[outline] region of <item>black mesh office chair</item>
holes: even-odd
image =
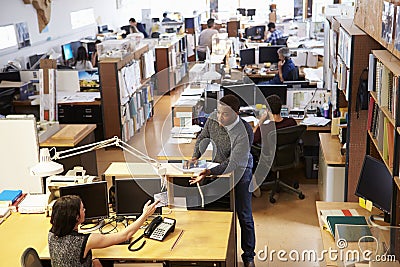
[[[285,183],[280,179],[280,171],[293,168],[298,165],[299,160],[300,148],[299,141],[300,143],[300,138],[307,128],[305,125],[298,125],[296,126],[288,127],[269,132],[266,139],[266,143],[260,150],[260,155],[258,165],[260,166],[254,174],[256,176],[264,175],[264,177],[268,174],[265,172],[269,170],[276,173],[276,178],[272,181],[264,183],[262,185],[273,185],[269,200],[272,204],[276,202],[274,197],[275,193],[279,192],[281,188],[294,192],[298,195],[299,199],[304,199],[304,195],[298,188],[299,186],[297,181],[293,182],[293,187]],[[267,145],[269,144],[273,144],[276,143],[276,148]],[[253,150],[258,148],[252,146]]]
[[[23,253],[21,257],[21,266],[24,267],[43,267],[37,252],[35,249],[30,247],[31,248],[27,248]]]
[[[288,37],[284,37],[277,39],[277,41],[276,45],[285,45],[285,46],[287,45],[287,41],[289,37],[287,36]]]
[[[15,89],[8,89],[4,90],[0,90],[0,115],[8,115],[13,113],[14,111],[13,104],[13,100],[15,92]]]

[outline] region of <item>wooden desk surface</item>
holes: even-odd
[[[63,103],[59,103],[56,105],[77,105],[81,106],[85,105],[95,106],[99,106],[101,105],[101,101],[97,100],[96,101],[86,102],[81,102]],[[25,100],[23,101],[19,100],[14,100],[13,103],[14,106],[39,106],[39,104],[35,105],[32,105],[32,100]]]
[[[18,213],[12,213],[0,226],[0,232],[1,240],[0,244],[1,258],[1,266],[21,266],[20,259],[22,254],[26,248],[31,247],[35,249],[40,253],[47,245],[47,235],[50,228],[50,218],[45,216],[44,214],[36,214],[22,215]]]
[[[86,137],[94,131],[96,127],[96,124],[84,124],[87,126],[83,131],[79,132],[79,134],[73,136],[73,139],[56,139],[51,137],[43,142],[40,143],[40,147],[74,147]],[[68,126],[69,125],[61,125],[61,129],[62,129]]]
[[[319,133],[320,142],[322,150],[323,155],[325,159],[325,162],[329,165],[333,165],[344,166],[346,161],[346,159],[345,155],[341,155],[341,149],[342,145],[339,140],[338,136],[334,135],[333,137],[330,133]]]
[[[102,259],[117,260],[125,260],[150,261],[154,260],[161,261],[167,260],[176,261],[208,261],[212,260],[219,261],[223,261],[227,260],[232,252],[230,248],[232,242],[234,242],[232,233],[233,221],[233,212],[194,211],[173,211],[172,213],[165,216],[177,219],[175,231],[168,236],[163,242],[147,239],[146,244],[141,250],[133,253],[127,249],[127,245],[117,245],[102,249],[97,249],[93,250],[93,257]],[[43,244],[43,238],[39,238],[42,247],[37,247],[40,258],[45,259],[50,259],[47,243],[47,232],[50,228],[49,223],[33,228],[29,227],[29,229],[39,229],[40,235],[43,235],[45,241]],[[170,249],[180,233],[182,229],[184,232],[180,240],[172,251]],[[142,234],[144,230],[139,230],[132,238],[136,238]],[[25,223],[30,226],[30,218],[26,218]],[[20,266],[15,264],[10,266]],[[9,230],[11,225],[7,227]]]
[[[334,238],[328,231],[324,229],[322,220],[320,218],[320,210],[344,209],[355,209],[359,215],[368,217],[372,214],[370,212],[360,207],[358,203],[352,202],[327,202],[317,201],[316,204],[317,211],[317,215],[319,219],[319,224],[321,235],[323,245],[323,249],[327,250],[331,249],[337,249]],[[339,262],[330,260],[329,257],[326,257],[326,266],[336,266],[340,265]]]
[[[159,160],[188,160],[192,158],[193,153],[196,141],[196,139],[192,139],[191,143],[187,144],[175,144],[167,143],[163,144],[163,146],[160,152],[158,153],[157,158]],[[208,160],[212,160],[212,151],[208,150],[203,154],[202,159]]]

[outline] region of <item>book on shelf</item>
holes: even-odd
[[[328,224],[327,219],[328,216],[358,216],[358,212],[354,209],[334,209],[330,210],[320,210],[320,217],[322,220],[325,226],[329,225]]]
[[[367,236],[372,236],[371,232],[364,216],[327,216],[327,221],[329,229],[333,237],[336,237],[336,234],[339,239],[344,239],[349,242],[355,242],[360,240],[360,238]],[[355,227],[351,227],[351,225]],[[336,229],[338,232],[336,233]],[[368,240],[363,240],[366,241]]]
[[[10,208],[6,207],[0,207],[0,224],[1,224],[11,215],[11,211]]]

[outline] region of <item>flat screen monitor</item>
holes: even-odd
[[[390,214],[391,209],[391,205],[393,186],[393,179],[388,169],[384,163],[366,154],[363,164],[359,178],[358,183],[356,190],[355,195],[364,199],[371,201],[373,205],[382,210],[386,215]]]
[[[244,8],[237,8],[237,10],[239,13],[240,14],[243,16],[246,16],[246,9]]]
[[[282,47],[284,47],[284,45],[276,45],[272,46],[260,46],[259,49],[259,63],[264,63],[268,62],[272,63],[276,63],[280,60],[279,59],[277,51]]]
[[[80,197],[84,206],[86,210],[85,215],[85,221],[98,220],[104,219],[109,217],[108,197],[107,192],[107,181],[97,182],[84,184],[80,184],[69,186],[64,187],[60,187],[60,196],[71,195],[76,195]]]
[[[272,84],[270,85],[257,85],[257,86],[259,90],[256,90],[256,103],[263,103],[264,99],[272,95],[277,95],[281,98],[282,105],[286,105],[287,103],[287,86],[283,84],[279,85]],[[262,96],[259,94],[261,92]]]
[[[253,105],[255,105],[255,84],[239,84],[237,85],[221,86],[224,92],[224,96],[227,95],[234,95],[239,98],[241,107],[245,107]]]
[[[66,61],[72,60],[74,57],[72,48],[70,43],[62,45],[62,49],[63,59]]]
[[[45,55],[43,54],[34,54],[36,55],[29,56],[29,68],[32,69],[34,65],[35,66],[34,69],[39,69],[40,65],[38,62],[42,57],[43,56]],[[37,64],[37,65],[34,64],[38,63]]]
[[[240,52],[240,59],[241,57],[240,64],[242,66],[255,64],[255,48],[250,48],[246,49],[241,49]]]
[[[75,41],[70,43],[71,44],[71,48],[73,53],[73,57],[75,58],[77,57],[78,49],[81,45],[82,47],[82,43],[79,41]]]
[[[20,71],[10,71],[8,72],[0,72],[0,82],[4,80],[7,81],[21,81]]]
[[[245,29],[245,32],[246,38],[250,38],[253,40],[262,40],[264,37],[265,32],[266,28],[265,25],[261,25],[257,26],[252,26]]]
[[[142,213],[144,204],[149,200],[154,201],[154,195],[161,192],[161,178],[128,178],[124,179],[115,179],[115,194],[116,210],[116,214],[120,216],[140,216]],[[161,207],[156,209],[155,214],[161,214]]]

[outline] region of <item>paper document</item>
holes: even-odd
[[[46,211],[46,207],[48,202],[48,195],[44,194],[28,194],[24,200],[20,203],[18,210],[21,213],[43,213]]]
[[[331,120],[323,117],[308,117],[304,119],[303,120],[301,123],[302,125],[313,126],[324,126],[328,124]]]
[[[219,163],[211,162],[207,162],[204,160],[199,160],[198,159],[197,164],[190,164],[192,165],[188,166],[188,161],[184,160],[181,165],[181,166],[177,168],[179,169],[183,172],[196,173],[196,174],[206,169],[210,169],[219,165]]]
[[[173,144],[187,144],[191,143],[192,139],[193,138],[174,138],[172,137],[168,139],[168,143]]]
[[[256,117],[252,116],[245,116],[240,118],[249,123],[253,122],[255,127],[256,126],[257,126],[259,121]]]
[[[57,92],[57,103],[64,103],[83,102],[93,102],[97,99],[101,98],[100,93],[101,92],[68,92],[62,91],[64,92],[59,91],[61,92]]]
[[[191,125],[193,126],[185,127],[173,127],[171,130],[171,134],[193,134],[201,131],[203,129],[198,125]]]

